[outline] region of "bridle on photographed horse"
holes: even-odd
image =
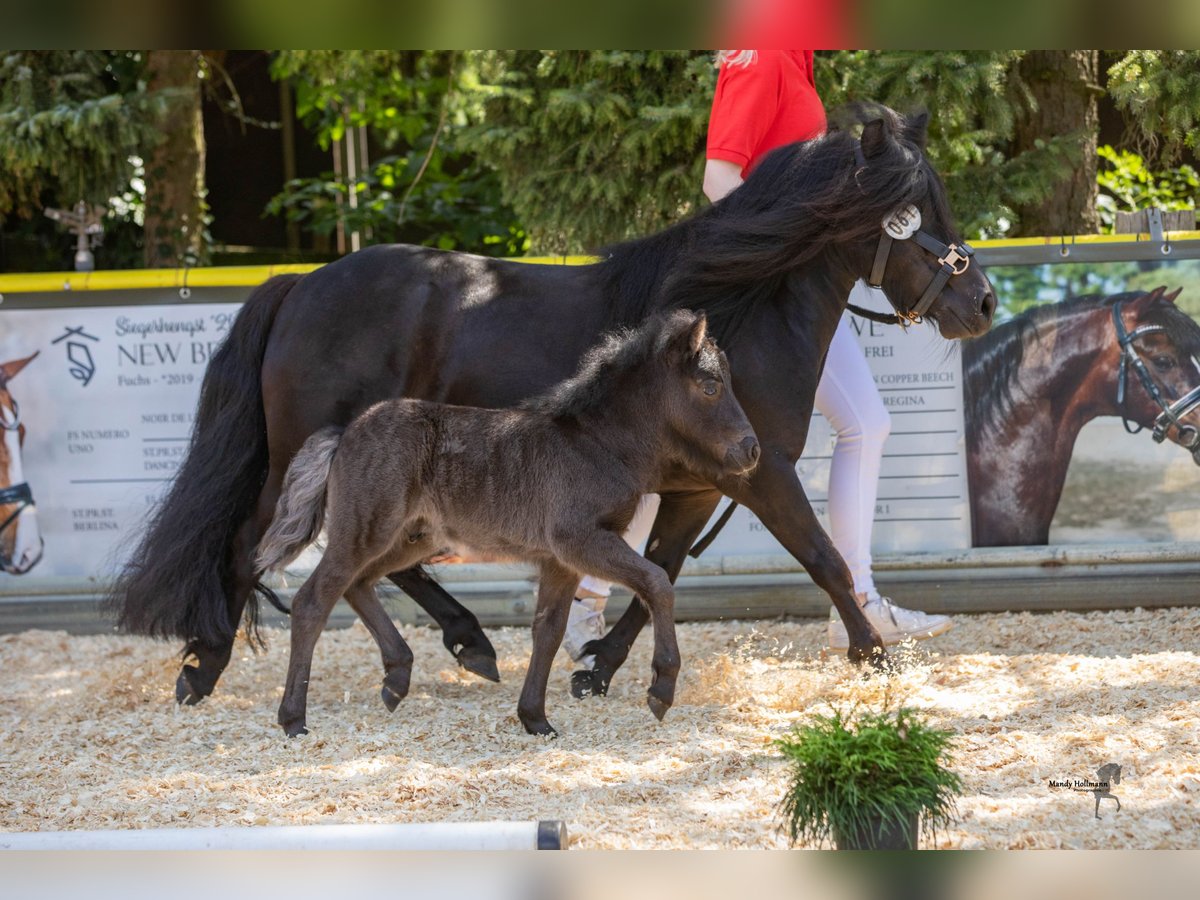
[[[898,324],[905,327],[922,322],[923,317],[952,276],[964,274],[968,269],[975,251],[964,240],[948,245],[921,229],[920,209],[910,204],[896,210],[881,222],[882,231],[876,251],[868,284],[877,289],[881,287],[888,260],[895,241],[911,239],[921,247],[937,257],[940,267],[917,302],[907,310],[902,308],[889,297],[889,301],[897,311],[895,315],[878,313],[853,304],[847,304],[847,308],[856,314],[868,319],[886,324]],[[860,142],[855,143],[855,153],[858,167],[855,172],[855,181],[867,166]]]
[[[1200,405],[1200,386],[1195,387],[1182,397],[1169,404],[1134,346],[1135,340],[1148,334],[1166,331],[1163,326],[1150,324],[1137,326],[1131,332],[1125,329],[1120,312],[1122,301],[1118,301],[1112,305],[1112,321],[1121,350],[1117,386],[1117,408],[1126,432],[1136,434],[1145,428],[1141,424],[1130,420],[1125,409],[1128,370],[1131,366],[1149,397],[1162,410],[1153,422],[1152,435],[1154,442],[1163,442],[1170,427],[1174,425],[1178,431],[1180,445],[1191,452],[1195,461],[1200,464],[1200,432],[1194,427],[1183,423],[1181,419]]]
[[[0,488],[0,506],[16,504],[16,508],[0,524],[0,535],[26,510],[35,506],[31,488],[27,481]],[[5,416],[0,416],[0,430],[7,432],[18,432],[20,427],[19,407],[15,399],[10,394],[9,398],[12,405],[12,418],[10,422]],[[43,549],[39,549],[37,556],[27,569],[18,570],[13,559],[0,546],[0,569],[13,574],[26,571],[41,558]],[[4,388],[4,383],[0,379],[0,388]],[[44,538],[41,546],[44,550]]]

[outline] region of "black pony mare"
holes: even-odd
[[[1062,492],[1077,436],[1084,424],[1100,416],[1120,416],[1131,433],[1150,427],[1156,440],[1168,439],[1190,451],[1200,465],[1200,409],[1200,325],[1173,304],[1180,292],[1167,294],[1162,286],[1152,291],[1081,297],[1033,308],[978,339],[963,343],[964,392],[967,409],[966,440],[974,546],[1045,545]]]
[[[593,266],[541,266],[401,245],[366,248],[308,275],[276,277],[252,293],[207,372],[189,454],[114,589],[121,627],[136,633],[181,637],[198,664],[184,666],[176,688],[180,702],[194,703],[210,693],[229,659],[237,625],[257,582],[253,551],[270,522],[288,464],[308,436],[327,425],[344,425],[376,401],[402,396],[487,408],[510,407],[568,377],[601,333],[673,307],[704,311],[731,364],[734,388],[763,446],[763,460],[748,482],[709,480],[679,468],[657,486],[663,498],[646,554],[673,579],[723,493],[751,509],[833,600],[847,624],[851,659],[869,659],[883,644],[855,602],[849,571],[818,523],[793,467],[803,448],[824,356],[855,280],[876,274],[898,312],[909,313],[921,302],[947,339],[986,332],[995,307],[991,285],[979,267],[962,262],[970,249],[958,242],[942,184],[924,155],[926,116],[907,122],[885,108],[855,136],[846,129],[776,150],[727,198],[659,234],[617,245]],[[464,667],[495,680],[494,650],[474,617],[416,567],[388,575],[443,627],[444,642]],[[643,603],[633,602],[613,631],[595,646],[595,670],[576,674],[575,692],[603,692],[648,617]],[[886,224],[911,205],[923,221],[922,240],[887,240],[890,256],[878,252]]]

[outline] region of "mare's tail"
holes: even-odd
[[[273,521],[257,548],[256,569],[264,572],[280,570],[295,559],[304,548],[315,540],[322,527],[326,503],[326,485],[333,459],[341,440],[344,428],[329,425],[309,437],[293,459],[287,471]]]
[[[302,276],[281,274],[252,291],[206,371],[188,453],[167,494],[154,513],[112,588],[108,601],[123,631],[160,637],[174,637],[218,647],[232,642],[238,624],[231,616],[235,578],[234,546],[239,530],[253,512],[269,467],[265,417],[261,393],[261,368],[272,324],[282,301]],[[251,622],[257,610],[257,597],[250,598]],[[255,586],[272,600],[272,594],[261,586]]]

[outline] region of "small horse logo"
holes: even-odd
[[[1121,765],[1114,763],[1107,763],[1096,770],[1098,786],[1091,791],[1096,799],[1095,812],[1095,818],[1100,819],[1099,812],[1100,801],[1105,798],[1112,799],[1117,803],[1117,812],[1121,809],[1120,799],[1110,792],[1111,785],[1120,783],[1121,775]]]

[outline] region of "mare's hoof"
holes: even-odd
[[[671,704],[652,694],[647,694],[647,704],[649,708],[658,721],[662,721],[670,708]]]
[[[191,706],[200,703],[206,695],[202,692],[192,683],[191,674],[197,671],[195,666],[183,666],[177,680],[175,688],[175,696],[178,704]]]
[[[459,665],[468,672],[495,683],[500,683],[500,677],[495,656],[478,649],[464,647],[456,656]]]
[[[847,659],[858,666],[867,661],[877,671],[887,671],[891,664],[891,659],[884,646],[871,644],[870,643],[857,647],[852,643],[847,652]]]
[[[290,738],[300,735],[307,735],[309,732],[304,723],[302,722],[281,723],[287,737]]]
[[[608,688],[608,680],[595,670],[580,670],[572,673],[571,686],[571,692],[574,697],[580,699],[590,696],[605,696]]]

